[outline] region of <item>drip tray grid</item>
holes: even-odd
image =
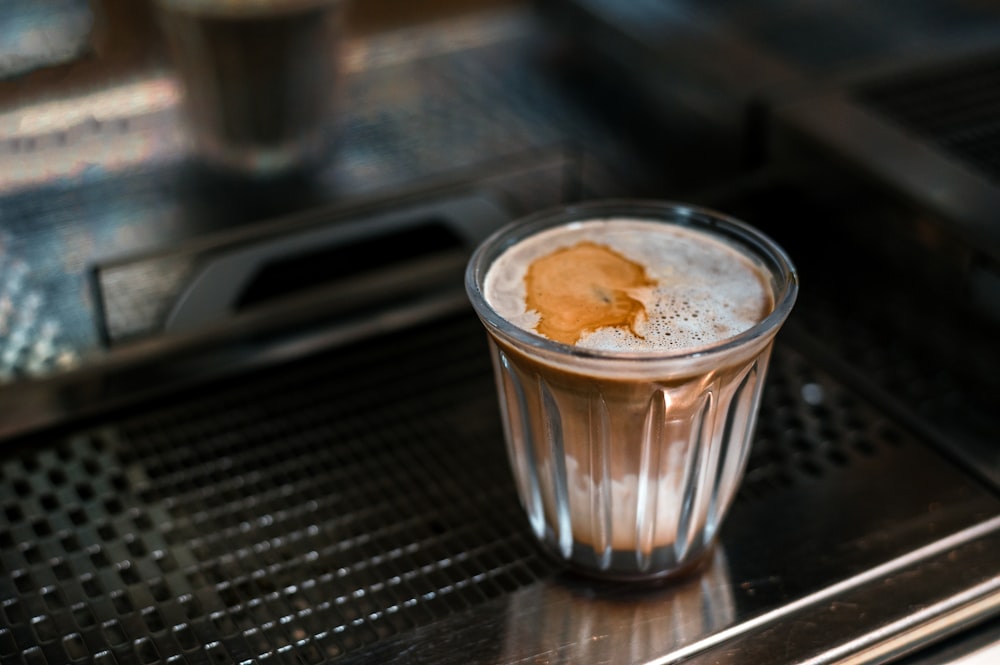
[[[2,663],[286,663],[326,663],[490,603],[562,572],[537,547],[517,501],[507,467],[484,333],[470,312],[327,352],[321,356],[208,386],[75,432],[53,435],[4,452],[0,474],[0,656]],[[882,456],[916,445],[910,436],[779,341],[766,388],[757,441],[735,513],[752,514],[792,489],[818,485]],[[734,579],[745,574],[731,555]]]

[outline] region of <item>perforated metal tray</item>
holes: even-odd
[[[863,608],[869,619],[829,633],[834,644],[866,634],[884,618],[911,611],[910,603],[943,600],[996,576],[977,544],[993,530],[998,501],[905,429],[842,385],[782,338],[776,351],[749,473],[723,537],[723,564],[696,586],[697,594],[723,592],[723,609],[693,605],[709,619],[692,631],[690,609],[672,588],[623,591],[591,585],[569,575],[537,549],[519,508],[504,457],[484,336],[470,311],[458,311],[301,360],[209,385],[66,430],[38,433],[3,451],[0,490],[0,660],[5,663],[156,663],[493,662],[539,657],[549,662],[575,662],[593,655],[588,626],[621,629],[613,651],[637,661],[702,655],[804,608],[823,610],[842,593],[900,572],[936,556],[950,553],[968,564],[896,601]],[[635,621],[655,627],[660,639],[637,642]],[[619,614],[592,608],[611,597]],[[827,650],[825,639],[795,646]]]

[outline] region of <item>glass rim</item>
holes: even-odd
[[[796,299],[799,286],[798,272],[786,252],[776,241],[754,226],[712,208],[670,200],[622,198],[595,200],[549,207],[507,223],[480,242],[470,257],[465,272],[465,284],[467,295],[476,313],[489,329],[522,345],[561,356],[608,361],[630,361],[647,362],[659,360],[701,358],[726,353],[777,331],[789,314]],[[665,222],[700,230],[721,239],[739,242],[739,250],[758,260],[768,272],[774,291],[774,306],[768,315],[747,329],[719,341],[679,349],[656,351],[619,351],[585,348],[553,340],[515,325],[502,316],[487,302],[482,290],[484,279],[492,262],[514,244],[543,230],[574,221],[601,220],[610,217],[628,217],[632,219]]]

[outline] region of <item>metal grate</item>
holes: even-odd
[[[738,494],[743,501],[765,497],[777,490],[826,475],[834,468],[850,467],[857,459],[874,457],[887,448],[893,448],[912,438],[890,420],[841,384],[837,383],[802,356],[787,349],[780,349],[771,365],[755,439],[746,476]]]
[[[508,593],[557,572],[557,566],[539,554],[519,508],[506,467],[483,331],[470,314],[337,350],[325,356],[192,393],[133,417],[7,452],[0,471],[0,662],[59,663],[85,659],[100,663],[328,662]],[[779,345],[772,363],[757,444],[740,500],[747,502],[823,473],[824,465],[848,466],[857,455],[875,455],[899,435],[877,415],[792,350]]]
[[[0,657],[66,662],[86,654],[105,654],[105,662],[158,662],[194,651],[214,662],[237,662],[262,654],[286,654],[305,662],[321,662],[508,592],[550,572],[550,564],[537,556],[508,479],[502,447],[493,445],[499,433],[482,334],[463,326],[443,335],[425,329],[405,338],[360,345],[316,363],[193,396],[144,416],[77,435],[6,459],[3,469],[0,540],[2,619]],[[452,412],[459,394],[462,413]]]
[[[944,150],[994,181],[1000,180],[1000,54],[971,61],[965,61],[910,76],[900,77],[859,88],[854,94],[862,103]]]

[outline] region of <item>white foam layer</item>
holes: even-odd
[[[701,346],[729,338],[755,325],[772,309],[773,302],[764,274],[747,256],[709,234],[688,228],[652,221],[613,218],[578,222],[544,231],[525,239],[500,255],[490,267],[484,281],[484,297],[497,313],[518,327],[537,333],[538,312],[527,310],[525,276],[531,262],[556,250],[587,241],[604,245],[643,267],[656,286],[632,290],[628,294],[644,303],[647,316],[635,323],[635,334],[626,327],[606,327],[583,335],[575,345],[586,348],[626,352],[676,350]]]

